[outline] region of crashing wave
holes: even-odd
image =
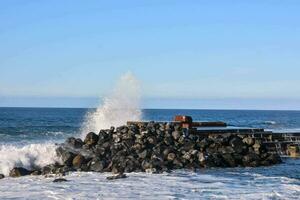
[[[27,169],[33,169],[38,167],[42,167],[60,161],[56,154],[56,144],[31,144],[29,145],[21,146],[21,147],[10,145],[0,145],[0,173],[5,174],[3,175],[8,175],[10,170],[15,167],[23,167]]]

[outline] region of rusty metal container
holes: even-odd
[[[178,115],[174,117],[174,121],[177,122],[188,123],[192,123],[193,121],[191,116],[188,116]]]

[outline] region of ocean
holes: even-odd
[[[194,172],[183,170],[160,174],[135,173],[129,174],[127,179],[111,181],[106,180],[107,174],[77,172],[65,176],[70,182],[60,183],[53,183],[53,177],[46,178],[42,176],[30,176],[18,178],[6,178],[0,180],[0,199],[300,199],[300,159],[284,159],[284,164],[269,167],[222,169],[204,169]],[[47,165],[57,160],[55,153],[55,144],[63,142],[66,138],[71,136],[80,137],[89,131],[84,124],[89,113],[95,113],[94,109],[68,108],[0,108],[0,173],[7,175],[10,169],[15,166],[31,167]],[[159,109],[146,109],[141,111],[141,120],[171,121],[174,116],[179,114],[192,116],[195,121],[223,121],[233,126],[257,127],[276,132],[300,132],[300,111],[266,111],[244,110],[191,110]],[[122,119],[122,112],[118,111],[116,118]],[[107,112],[106,116],[113,113]]]

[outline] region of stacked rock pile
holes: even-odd
[[[133,172],[151,172],[156,173],[178,169],[193,169],[219,167],[251,167],[266,166],[281,163],[281,160],[278,154],[270,153],[265,147],[260,140],[252,138],[246,135],[230,134],[209,135],[205,134],[189,133],[183,130],[181,126],[171,123],[160,123],[151,122],[145,123],[141,126],[135,125],[123,126],[116,128],[113,127],[107,130],[102,130],[97,134],[92,132],[88,133],[83,141],[78,138],[68,138],[65,143],[58,146],[57,153],[63,162],[47,166],[30,173],[39,174],[63,174],[70,171],[81,171],[112,172],[118,174]]]

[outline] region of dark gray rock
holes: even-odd
[[[234,147],[228,146],[223,146],[218,148],[218,152],[222,153],[223,154],[230,154],[235,152],[233,148]]]
[[[173,161],[176,157],[176,154],[174,153],[169,153],[167,156],[167,160],[169,161]]]
[[[172,131],[172,135],[174,139],[174,140],[178,140],[182,135],[182,133],[178,131],[174,131],[173,133]]]
[[[281,157],[277,154],[269,154],[271,155],[267,157],[266,161],[267,161],[271,164],[269,165],[279,164],[277,163],[282,163],[282,161]]]
[[[75,169],[71,167],[67,166],[60,166],[54,169],[54,174],[58,174],[64,176],[69,172],[75,171]]]
[[[145,150],[138,154],[139,158],[143,159],[143,160],[147,158],[148,156],[149,158],[149,152],[146,148]]]
[[[68,180],[63,178],[58,178],[52,181],[55,183],[64,182],[68,182]]]
[[[85,144],[89,146],[93,146],[96,145],[99,139],[99,136],[94,133],[95,132],[91,132],[87,134],[85,139],[84,142]]]
[[[249,146],[253,146],[255,142],[254,138],[250,137],[245,137],[244,139],[243,137],[243,142],[247,144]]]
[[[80,154],[76,156],[75,156],[72,162],[72,166],[76,169],[80,169],[82,165],[86,163],[86,160],[84,156]]]
[[[261,152],[262,146],[262,142],[259,140],[255,140],[255,142],[253,146],[254,151],[258,154]]]
[[[240,137],[236,136],[234,136],[229,142],[229,143],[234,150],[234,152],[241,153],[245,152],[247,150],[247,146],[246,145]]]
[[[59,173],[58,170],[60,168],[65,166],[60,165],[57,163],[54,164],[52,164],[42,167],[41,170],[40,169],[42,175],[50,174],[54,174]]]
[[[236,167],[237,165],[237,164],[234,158],[230,153],[225,153],[227,154],[222,154],[222,156],[224,160],[227,164],[228,167]]]
[[[0,174],[0,179],[2,179],[6,177],[2,174]]]
[[[58,147],[56,150],[57,155],[59,156],[64,164],[68,166],[72,166],[72,162],[74,158],[76,155],[69,150],[63,147]]]
[[[258,165],[260,163],[258,163],[260,159],[258,155],[254,153],[250,153],[244,156],[242,162],[243,160],[243,164],[244,166],[255,167],[254,164]]]
[[[122,179],[127,178],[126,174],[117,174],[119,175],[111,176],[107,177],[107,180],[111,180]]]
[[[105,161],[103,161],[97,158],[95,158],[91,160],[88,165],[89,165],[89,169],[92,171],[99,172],[103,172],[106,166]]]
[[[68,147],[76,149],[78,149],[82,148],[83,144],[84,144],[82,140],[78,138],[77,139],[73,137],[71,137],[67,139],[65,143]]]
[[[42,174],[41,170],[34,170],[33,173],[32,171],[30,175],[37,176]]]
[[[205,138],[203,139],[197,144],[201,150],[204,150],[208,147],[213,143],[213,140],[209,138]]]
[[[30,175],[31,171],[28,170],[24,168],[20,167],[16,167],[12,169],[9,174],[10,177],[18,177],[23,176]]]

